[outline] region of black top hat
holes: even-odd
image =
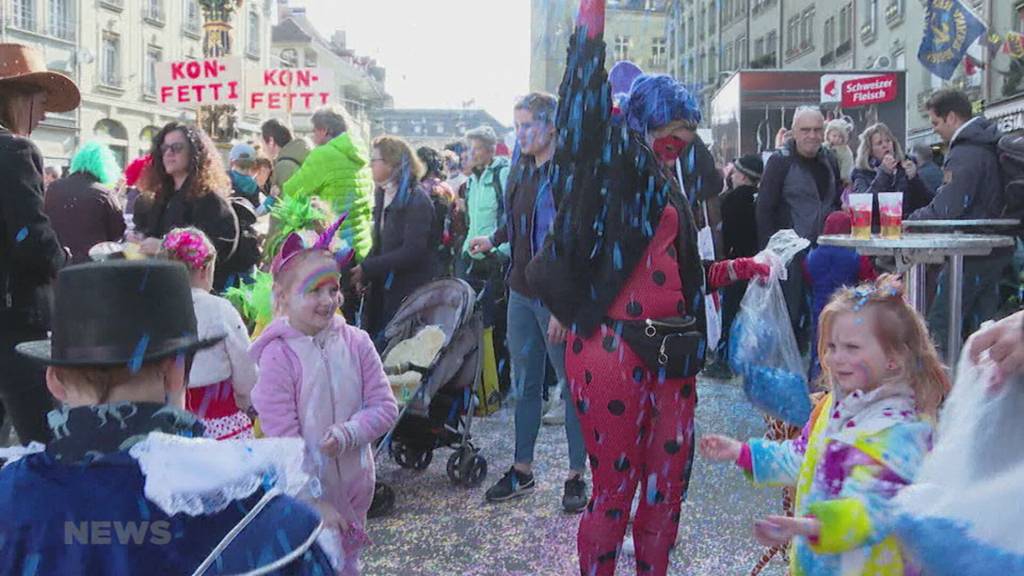
[[[51,339],[21,343],[16,348],[19,353],[49,365],[64,366],[108,366],[127,365],[136,369],[144,363],[198,350],[216,344],[223,336],[199,340],[188,274],[184,266],[176,262],[152,260],[132,261],[113,260],[72,266],[61,271],[56,282]]]
[[[735,169],[752,179],[757,180],[761,179],[764,167],[763,161],[759,155],[753,154],[748,154],[736,159],[733,164]]]

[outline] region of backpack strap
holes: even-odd
[[[229,261],[235,254],[237,252],[242,232],[240,221],[235,209],[235,205],[233,199],[228,201],[229,207],[229,211],[232,217],[235,231],[232,241],[231,249],[224,261],[225,262]]]
[[[499,168],[493,171],[492,176],[492,186],[495,192],[498,213],[497,218],[499,225],[504,221],[505,205],[504,191],[502,187],[500,176],[503,168]],[[510,168],[506,165],[503,169],[507,172]]]

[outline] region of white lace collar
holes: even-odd
[[[144,491],[147,498],[169,515],[184,513],[194,516],[219,512],[235,501],[251,496],[258,488],[278,487],[286,495],[297,496],[308,488],[315,497],[318,487],[302,469],[304,445],[300,438],[280,438],[253,440],[236,440],[221,442],[205,439],[192,439],[161,433],[150,433],[146,439],[134,445],[129,452],[138,462],[145,479]]]

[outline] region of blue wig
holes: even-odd
[[[89,141],[82,145],[76,153],[71,162],[70,173],[83,172],[91,174],[99,183],[111,185],[115,183],[121,174],[121,169],[113,152],[107,145],[96,141]]]
[[[623,102],[623,109],[628,127],[639,134],[645,134],[650,130],[654,130],[675,121],[682,120],[699,124],[702,118],[698,103],[691,93],[681,84],[668,75],[640,75],[633,82],[627,102]]]

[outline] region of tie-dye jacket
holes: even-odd
[[[798,439],[784,442],[753,439],[746,444],[739,463],[757,485],[796,486],[795,515],[816,517],[821,522],[821,532],[814,542],[802,537],[795,538],[790,549],[790,575],[795,576],[855,575],[876,576],[910,575],[917,572],[903,556],[898,543],[891,533],[894,520],[890,499],[901,489],[912,482],[931,444],[932,424],[917,414],[909,391],[880,388],[867,394],[857,391],[837,401],[830,395],[825,399],[823,408],[809,421]]]

